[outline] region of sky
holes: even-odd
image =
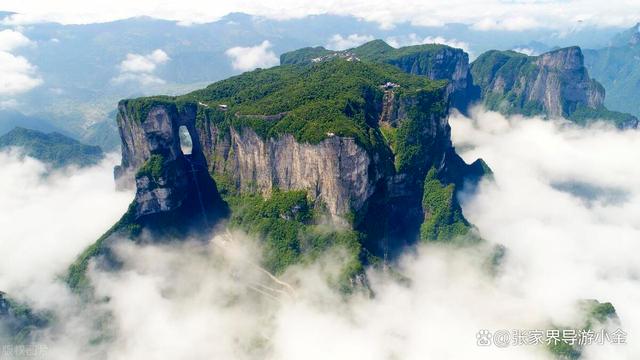
[[[310,15],[326,14],[347,15],[379,23],[382,28],[390,28],[399,23],[409,22],[415,25],[440,25],[448,23],[466,23],[478,30],[497,29],[515,31],[540,28],[559,29],[569,29],[585,25],[627,27],[636,23],[640,18],[640,2],[631,0],[602,1],[596,0],[488,0],[483,1],[451,0],[424,1],[420,0],[329,0],[325,1],[305,0],[273,0],[255,1],[243,0],[221,1],[191,0],[175,1],[139,0],[135,1],[121,0],[99,0],[95,1],[71,0],[52,1],[38,0],[4,0],[0,6],[2,10],[21,13],[9,19],[8,23],[21,24],[45,21],[54,21],[64,23],[82,23],[103,22],[137,16],[149,16],[180,21],[185,24],[214,21],[231,12],[241,12],[278,19],[298,18]]]

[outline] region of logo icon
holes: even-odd
[[[477,345],[480,346],[490,346],[491,344],[491,334],[488,330],[484,329],[481,330],[480,329],[476,335],[477,341]]]

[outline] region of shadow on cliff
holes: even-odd
[[[137,218],[137,222],[144,230],[148,231],[154,241],[166,241],[170,239],[181,239],[187,237],[193,237],[207,240],[218,224],[230,215],[228,204],[223,200],[218,191],[216,184],[207,171],[206,164],[191,155],[186,155],[183,160],[179,160],[187,170],[187,191],[184,198],[179,206],[172,210],[143,215]]]

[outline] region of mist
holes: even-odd
[[[637,306],[640,296],[640,263],[637,259],[640,249],[640,169],[637,165],[640,148],[640,133],[636,130],[619,131],[600,122],[583,129],[563,120],[547,121],[516,116],[508,119],[498,114],[476,109],[471,120],[460,116],[451,119],[453,139],[467,161],[479,155],[492,167],[495,181],[482,183],[477,195],[462,199],[466,217],[479,228],[484,238],[490,242],[503,244],[509,249],[502,275],[497,280],[500,287],[511,288],[521,296],[544,308],[545,312],[555,318],[563,317],[563,309],[573,301],[581,299],[596,299],[613,303],[621,320],[622,327],[628,334],[629,344],[611,349],[595,346],[587,348],[583,358],[595,359],[610,358],[622,359],[639,358],[640,348],[635,340],[640,330],[640,312]],[[614,355],[604,351],[616,351]]]
[[[81,169],[70,167],[53,171],[40,161],[21,155],[17,149],[0,153],[0,253],[2,257],[0,264],[0,289],[19,299],[37,303],[41,306],[57,300],[59,286],[52,281],[63,273],[78,254],[91,244],[122,215],[133,197],[132,192],[116,192],[113,181],[112,170],[118,156],[111,154],[97,166]]]
[[[482,157],[493,170],[493,179],[484,179],[473,193],[463,191],[460,197],[465,216],[477,227],[485,243],[462,248],[445,244],[425,244],[409,249],[387,269],[367,269],[371,293],[341,294],[327,281],[340,270],[341,251],[328,253],[312,264],[293,266],[277,277],[260,268],[260,242],[243,233],[222,229],[206,243],[185,239],[175,243],[137,245],[123,239],[116,242],[115,251],[123,266],[117,271],[107,271],[92,264],[88,272],[99,301],[79,306],[73,296],[58,297],[52,306],[46,289],[64,289],[57,275],[124,212],[133,194],[114,192],[111,174],[112,158],[96,167],[83,170],[69,169],[43,178],[43,164],[4,153],[0,190],[2,253],[10,261],[0,263],[0,288],[26,301],[58,312],[59,323],[43,335],[48,359],[92,358],[107,359],[393,359],[552,359],[551,355],[541,346],[478,347],[476,335],[480,329],[547,329],[553,326],[571,326],[582,321],[576,302],[587,298],[613,302],[629,344],[585,347],[582,359],[635,359],[640,357],[640,347],[634,339],[640,330],[639,287],[640,173],[637,161],[640,151],[640,131],[620,131],[599,123],[583,129],[561,120],[511,117],[475,108],[470,118],[454,114],[450,119],[454,144],[467,162]],[[497,271],[488,271],[487,260],[495,243],[506,246],[506,254]],[[87,346],[95,336],[96,318],[108,318],[100,330],[104,334],[97,345]]]

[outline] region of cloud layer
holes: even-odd
[[[640,251],[640,169],[633,165],[635,156],[640,150],[640,132],[635,130],[622,132],[602,125],[582,129],[567,123],[517,117],[506,119],[500,114],[477,111],[473,120],[460,117],[452,120],[454,140],[466,159],[482,156],[495,171],[495,182],[483,184],[478,195],[464,202],[465,213],[488,240],[506,245],[509,250],[505,272],[500,281],[504,286],[512,287],[521,296],[545,308],[546,313],[561,315],[562,302],[590,298],[613,302],[625,328],[633,339],[640,333],[640,312],[635,304],[640,300],[639,264],[636,256]],[[640,355],[640,344],[634,341],[624,349],[618,348],[616,353],[608,355],[602,347],[591,347],[587,353],[589,359],[615,358],[630,359]]]
[[[2,257],[0,264],[0,290],[23,296],[35,293],[45,293],[51,289],[50,285],[56,276],[60,275],[82,250],[89,245],[114,223],[123,212],[132,197],[131,193],[119,193],[114,190],[111,170],[117,159],[112,155],[98,166],[80,170],[71,168],[52,172],[45,176],[47,169],[43,163],[27,157],[22,158],[17,151],[0,152],[0,205],[0,253]],[[47,301],[46,297],[33,297],[34,301]]]
[[[224,53],[231,59],[233,69],[244,71],[252,70],[256,68],[266,68],[278,65],[279,63],[279,57],[270,49],[272,45],[267,39],[257,46],[244,47],[239,46],[230,48]]]
[[[484,180],[475,194],[461,197],[465,215],[477,225],[487,244],[475,247],[461,248],[432,244],[411,249],[393,265],[397,273],[369,268],[368,277],[374,298],[358,293],[346,299],[327,283],[341,264],[340,252],[331,253],[310,265],[293,267],[276,279],[259,268],[259,244],[247,236],[222,230],[207,243],[187,241],[168,244],[135,245],[123,240],[114,249],[123,266],[116,273],[92,266],[89,273],[100,299],[107,299],[75,311],[73,302],[58,307],[62,325],[46,338],[50,359],[78,358],[87,351],[86,344],[96,336],[95,320],[102,319],[105,343],[89,348],[111,359],[233,358],[238,359],[422,359],[426,356],[442,359],[552,359],[543,347],[477,347],[476,333],[481,329],[546,329],[555,325],[575,325],[580,318],[576,302],[584,298],[613,302],[630,341],[628,345],[587,347],[583,359],[634,359],[640,357],[640,345],[634,340],[640,330],[639,287],[640,184],[636,156],[640,151],[640,131],[622,131],[599,125],[584,129],[565,122],[506,117],[477,109],[470,118],[455,115],[451,120],[454,142],[465,158],[483,157],[494,170],[494,181]],[[18,269],[34,274],[33,263],[47,261],[37,253],[33,260],[26,254],[45,238],[80,246],[77,236],[68,237],[78,224],[74,217],[61,213],[70,203],[56,199],[46,205],[35,203],[36,210],[18,212],[10,221],[17,224],[40,224],[27,230],[40,236],[25,236],[16,231],[12,237],[29,239],[21,247],[2,249],[8,258],[24,259],[28,264],[4,265],[0,274],[14,274],[14,284],[25,283]],[[0,188],[7,209],[26,207],[41,195],[36,181],[21,192],[4,192],[28,177],[14,169],[4,174],[14,180]],[[494,243],[507,246],[506,256],[495,274],[487,270],[487,260]],[[108,227],[107,221],[85,210],[80,218],[87,228]],[[83,197],[95,204],[96,195],[86,188],[86,197],[63,191],[47,192],[78,201]],[[72,250],[48,249],[59,268]],[[34,291],[20,293],[31,300],[43,294]],[[43,212],[62,218],[32,217]],[[110,209],[123,211],[125,201]]]
[[[403,22],[410,22],[416,25],[441,25],[447,23],[465,23],[473,25],[477,30],[498,29],[517,31],[534,28],[569,29],[584,25],[607,26],[632,26],[640,17],[640,3],[625,1],[604,2],[593,0],[577,0],[568,2],[557,0],[510,1],[500,0],[471,1],[465,0],[433,1],[365,0],[351,1],[336,0],[321,2],[306,0],[270,0],[257,3],[253,1],[236,0],[213,4],[202,0],[187,0],[180,2],[164,2],[160,4],[151,0],[142,0],[134,2],[121,0],[111,1],[100,0],[89,3],[74,0],[70,0],[50,5],[37,0],[8,0],[3,3],[5,9],[23,14],[10,17],[9,23],[25,23],[47,20],[71,23],[101,22],[135,16],[150,16],[181,21],[187,23],[212,21],[232,12],[241,12],[281,19],[302,17],[308,15],[326,14],[349,15],[379,23],[384,27],[391,27]]]

